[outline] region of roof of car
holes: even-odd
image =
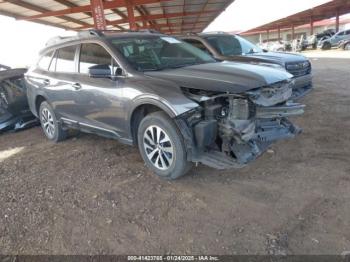
[[[117,30],[97,30],[93,29],[91,30],[79,31],[76,35],[72,36],[63,37],[59,36],[54,37],[48,40],[45,47],[40,53],[44,52],[49,49],[72,42],[75,42],[81,40],[104,39],[119,37],[138,37],[147,35],[151,36],[166,36],[166,35],[153,30],[143,30],[135,31],[127,30],[123,31]]]

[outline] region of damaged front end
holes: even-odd
[[[190,98],[200,104],[200,107],[180,117],[177,122],[185,121],[187,126],[193,132],[188,132],[187,136],[192,135],[192,144],[190,148],[191,153],[189,155],[192,161],[199,162],[215,168],[222,169],[236,167],[240,167],[255,159],[265,151],[274,141],[286,138],[291,138],[302,131],[289,121],[287,117],[301,115],[304,111],[304,105],[290,102],[288,100],[292,95],[292,89],[294,82],[287,80],[272,85],[258,88],[240,94],[224,93],[218,93],[187,88],[183,88],[183,92]],[[186,144],[190,144],[191,139],[187,139]],[[184,126],[180,127],[183,131]]]

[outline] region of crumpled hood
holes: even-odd
[[[271,85],[271,84],[287,80],[293,77],[292,75],[285,71],[262,66],[243,63],[225,62],[220,62],[216,63],[210,63],[184,67],[176,69],[171,69],[160,71],[145,72],[146,75],[157,78],[174,82],[180,86],[184,87],[210,91],[240,93],[260,87]]]
[[[287,63],[294,62],[299,62],[308,61],[306,60],[308,59],[301,55],[297,54],[288,53],[280,52],[262,52],[260,53],[247,54],[246,57],[249,58],[254,58],[264,60],[261,62],[274,62],[279,64],[283,66]]]

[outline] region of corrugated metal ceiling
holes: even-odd
[[[235,0],[133,0],[134,8],[134,15],[136,19],[138,28],[146,29],[151,28],[167,33],[174,34],[194,32],[200,32],[206,28],[215,18],[231,4]],[[17,19],[26,20],[58,27],[70,30],[80,30],[94,27],[91,9],[86,7],[90,5],[90,0],[0,0],[0,14],[13,17]],[[108,29],[113,29],[128,30],[129,26],[126,5],[128,0],[104,0],[104,5],[118,5],[118,7],[104,10]],[[80,12],[81,7],[85,8]]]

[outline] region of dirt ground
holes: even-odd
[[[315,91],[301,101],[307,105],[305,114],[294,121],[305,130],[295,139],[280,142],[251,165],[240,170],[219,171],[202,166],[193,169],[185,178],[172,182],[163,181],[147,170],[136,148],[129,147],[114,141],[90,135],[81,135],[58,144],[47,142],[39,127],[17,133],[0,135],[0,253],[5,254],[211,254],[340,254],[350,248],[350,60],[345,59],[313,59]]]

